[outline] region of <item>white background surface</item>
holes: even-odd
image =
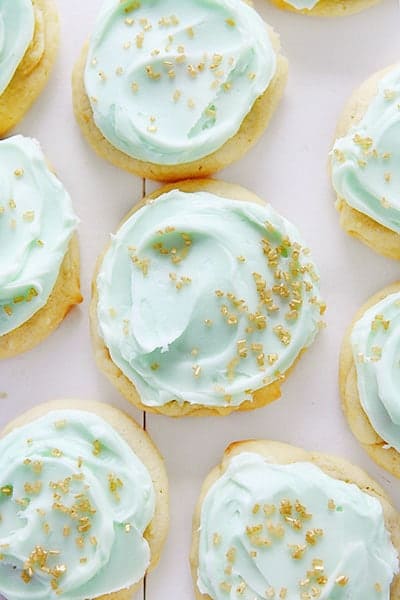
[[[356,310],[370,295],[399,278],[400,264],[377,255],[342,232],[333,206],[334,198],[326,173],[326,161],[338,115],[352,90],[373,72],[400,59],[400,11],[396,0],[384,0],[380,5],[353,17],[338,19],[313,19],[276,10],[265,0],[256,0],[255,4],[265,18],[281,35],[283,48],[290,61],[290,78],[284,99],[263,139],[243,160],[221,173],[219,177],[248,187],[272,204],[299,227],[321,270],[323,295],[328,304],[327,326],[284,386],[282,399],[271,406],[254,412],[222,418],[172,420],[155,416],[147,416],[147,428],[165,457],[170,478],[171,496],[171,532],[160,565],[148,578],[145,593],[147,600],[187,600],[193,598],[188,562],[193,507],[203,479],[210,468],[219,461],[225,446],[231,441],[250,437],[273,438],[320,451],[341,454],[369,471],[392,496],[400,510],[400,484],[369,460],[352,436],[340,409],[337,385],[338,351],[345,328]],[[95,156],[81,136],[72,114],[70,80],[72,66],[93,22],[101,0],[58,0],[62,23],[62,35],[60,55],[49,86],[18,129],[23,134],[37,137],[73,198],[74,206],[81,219],[82,281],[85,303],[71,313],[56,333],[31,353],[0,363],[0,392],[8,395],[0,401],[0,427],[13,417],[38,403],[61,397],[87,398],[111,403],[124,409],[143,423],[143,416],[128,405],[97,370],[92,355],[88,329],[88,307],[91,277],[96,257],[123,216],[142,195],[142,181],[112,167]],[[146,182],[147,190],[155,184]]]

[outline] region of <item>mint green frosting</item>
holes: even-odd
[[[31,0],[1,0],[0,5],[0,94],[2,94],[8,86],[25,54],[33,38],[35,23],[34,9]]]
[[[204,500],[201,513],[198,578],[198,587],[201,593],[209,595],[212,600],[314,599],[329,600],[390,600],[390,584],[398,570],[398,559],[385,526],[382,507],[378,500],[361,491],[356,485],[336,480],[311,463],[272,464],[257,454],[245,452],[232,458],[225,472],[211,487]]]
[[[379,83],[378,92],[371,102],[361,122],[350,130],[346,136],[337,140],[332,153],[332,181],[338,196],[349,205],[389,229],[400,234],[400,173],[398,166],[400,159],[400,67],[395,67]]]
[[[109,0],[105,0],[95,26],[91,39],[84,78],[96,125],[112,145],[131,157],[153,163],[169,165],[185,163],[205,157],[221,147],[230,138],[235,135],[258,97],[266,90],[276,71],[276,56],[265,24],[257,12],[241,0]]]
[[[0,441],[0,554],[0,592],[10,600],[49,600],[61,597],[67,600],[79,600],[96,597],[124,589],[138,582],[144,575],[150,560],[150,549],[143,535],[154,514],[155,504],[155,493],[149,472],[133,451],[108,423],[90,412],[73,410],[51,411],[46,416],[13,431]]]
[[[321,309],[316,270],[296,228],[267,205],[226,199],[207,192],[191,193],[172,190],[134,213],[111,240],[97,278],[99,332],[115,363],[135,386],[145,406],[162,406],[172,401],[211,406],[238,406],[246,400],[251,400],[251,392],[277,380],[294,362],[303,348],[311,344],[317,332]]]
[[[70,197],[61,183],[49,169],[44,156],[37,141],[19,135],[0,141],[0,336],[14,330],[28,320],[41,308],[45,305],[56,282],[61,264],[67,251],[69,242],[77,226],[78,220],[73,212]]]
[[[357,382],[361,404],[369,419],[373,428],[387,444],[400,452],[400,399],[399,395],[400,377],[400,293],[395,293],[388,296],[366,311],[354,326],[351,336],[352,349],[357,372]]]
[[[319,0],[285,0],[288,4],[300,10],[305,9],[310,9],[310,10],[316,6],[318,4]]]

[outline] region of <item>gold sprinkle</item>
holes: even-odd
[[[0,494],[4,496],[12,496],[13,492],[13,488],[11,485],[7,485],[0,488]]]
[[[392,174],[389,172],[385,172],[384,175],[385,182],[390,183],[392,178]]]
[[[106,73],[105,75],[104,71],[100,71],[98,74],[99,78],[103,81],[105,81],[107,78]]]
[[[160,367],[159,363],[155,363],[157,362],[153,363],[152,363],[150,367],[152,371],[157,371]]]
[[[121,76],[124,72],[124,69],[121,67],[117,67],[115,72],[117,76]]]
[[[3,310],[8,316],[12,316],[13,312],[12,309],[9,305],[5,305],[3,306]]]
[[[186,32],[188,36],[188,37],[192,39],[194,36],[194,32],[193,27],[188,27],[186,30]]]
[[[71,532],[71,528],[67,526],[66,525],[63,529],[63,536],[66,537],[70,536]]]
[[[94,456],[98,456],[101,452],[102,450],[102,446],[101,442],[97,439],[92,442],[93,450],[92,448],[92,453]]]
[[[382,587],[380,583],[377,582],[374,584],[374,588],[377,593],[381,593],[382,591]]]
[[[234,19],[230,18],[226,19],[226,21],[227,25],[231,27],[235,27],[236,25],[236,23]]]
[[[143,32],[140,32],[136,37],[136,47],[139,49],[143,48],[144,36]]]
[[[24,174],[24,170],[23,168],[19,168],[14,171],[14,175],[17,177],[22,177]]]
[[[349,577],[342,575],[335,579],[335,583],[338,585],[343,587],[346,586],[349,580]]]
[[[221,536],[217,533],[214,533],[213,536],[213,545],[215,546],[219,546],[222,540]]]
[[[209,319],[205,319],[204,323],[207,327],[211,327],[213,325],[213,321]]]
[[[194,365],[192,368],[194,376],[194,377],[198,378],[200,376],[201,372],[201,367],[198,365]]]
[[[126,14],[138,9],[141,7],[141,2],[138,0],[132,0],[124,9],[124,11]]]
[[[233,563],[235,562],[236,558],[237,551],[236,550],[234,547],[232,547],[227,551],[226,556],[228,562]]]
[[[56,448],[53,448],[51,451],[51,455],[56,458],[59,458],[63,456],[63,455],[62,451]]]

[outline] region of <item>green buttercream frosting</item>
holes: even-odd
[[[124,589],[140,581],[149,565],[150,549],[143,535],[154,514],[155,496],[151,477],[146,468],[123,439],[104,420],[89,412],[72,410],[54,411],[35,421],[13,431],[0,441],[0,553],[0,592],[10,600],[49,600],[59,598],[70,600],[93,598]]]
[[[0,94],[2,94],[8,86],[25,54],[33,38],[35,23],[34,9],[31,0],[1,0],[0,5]]]
[[[225,472],[211,487],[204,500],[201,513],[198,578],[198,589],[213,600],[248,600],[318,598],[322,600],[390,600],[390,584],[398,568],[398,559],[385,526],[382,507],[379,501],[363,492],[356,486],[330,477],[312,463],[272,464],[258,454],[243,453],[232,458]]]
[[[398,167],[400,160],[400,67],[395,67],[379,83],[378,90],[360,123],[351,129],[346,136],[337,140],[334,147],[332,157],[332,174],[333,184],[339,197],[352,207],[389,229],[400,234],[400,171]]]
[[[241,0],[106,0],[98,17],[90,44],[84,78],[96,125],[111,144],[129,156],[148,162],[169,165],[187,163],[211,154],[236,134],[257,98],[265,92],[276,71],[276,56],[265,24],[257,12]]]
[[[362,406],[375,430],[387,444],[400,452],[400,398],[399,394],[400,382],[400,293],[395,293],[388,296],[368,310],[354,326],[351,336],[352,349],[357,372],[357,382],[360,400]]]
[[[10,138],[0,141],[0,336],[14,330],[28,320],[41,308],[45,305],[57,279],[60,267],[68,248],[69,242],[79,221],[73,212],[69,195],[57,177],[50,171],[39,145],[35,140],[18,135]]]
[[[237,406],[251,398],[251,392],[280,379],[283,373],[293,365],[303,348],[311,344],[317,332],[321,309],[316,269],[296,228],[267,205],[226,199],[207,192],[189,193],[173,190],[135,212],[112,239],[97,278],[99,332],[114,362],[137,388],[145,406],[163,406],[173,400],[216,407]]]

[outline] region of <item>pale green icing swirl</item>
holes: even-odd
[[[25,54],[33,38],[35,23],[34,9],[31,0],[1,0],[0,5],[0,94],[2,94],[8,86]]]
[[[388,296],[366,311],[354,326],[351,336],[352,349],[357,372],[357,382],[361,404],[369,419],[374,429],[388,445],[400,452],[400,399],[399,395],[400,383],[400,293],[395,293]]]
[[[299,10],[307,9],[311,10],[313,8],[318,4],[319,0],[285,0],[288,4],[294,7]]]
[[[400,67],[395,67],[379,83],[378,92],[371,102],[361,122],[350,130],[346,136],[337,140],[332,153],[332,174],[333,184],[339,197],[352,207],[389,229],[400,234],[400,171],[398,167],[400,160]]]
[[[73,212],[70,197],[57,177],[50,171],[39,145],[35,140],[18,135],[10,138],[0,141],[0,336],[8,333],[26,322],[41,308],[45,305],[57,279],[60,267],[68,248],[69,242],[77,226],[78,220]]]
[[[237,406],[251,398],[251,392],[280,379],[283,373],[293,364],[303,348],[311,344],[317,332],[322,306],[320,302],[316,270],[296,228],[269,206],[227,199],[208,193],[189,193],[173,190],[134,213],[114,236],[106,253],[97,279],[99,332],[113,360],[139,391],[143,403],[148,406],[161,406],[173,401],[212,406]]]
[[[140,581],[149,565],[150,549],[143,535],[154,514],[155,494],[151,478],[147,469],[127,444],[106,421],[87,411],[64,410],[51,412],[44,417],[15,430],[0,441],[0,554],[0,592],[10,600],[49,600],[62,597],[66,600],[79,600],[96,597],[124,589]]]
[[[382,508],[378,500],[364,493],[355,484],[348,484],[330,477],[312,463],[272,464],[258,454],[243,453],[232,458],[226,471],[210,488],[202,505],[200,529],[198,578],[198,589],[213,600],[313,599],[328,600],[390,600],[390,584],[398,570],[398,559],[385,526]]]
[[[241,0],[153,0],[131,1],[105,0],[91,39],[85,73],[85,87],[90,100],[96,125],[112,145],[131,157],[149,162],[168,165],[186,163],[207,156],[219,148],[236,133],[258,97],[267,89],[276,71],[276,54],[272,46],[266,26],[255,10]]]

